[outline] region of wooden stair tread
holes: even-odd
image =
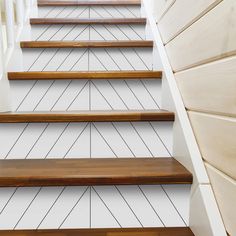
[[[164,236],[195,236],[192,232],[189,227],[163,227],[161,228],[123,228],[95,229],[65,229],[43,230],[0,230],[0,236],[60,236],[109,236]]]
[[[141,1],[139,0],[130,0],[108,1],[109,0],[103,1],[99,0],[93,1],[84,1],[78,0],[80,1],[75,0],[65,1],[57,1],[43,0],[39,0],[38,2],[38,6],[113,6],[111,5],[120,6],[129,6],[127,5],[134,6],[139,6],[141,5]]]
[[[190,172],[173,158],[91,158],[84,158],[82,159],[48,159],[38,160],[34,159],[10,160],[0,160],[0,187],[31,186],[59,186],[104,185],[116,185],[151,184],[192,184],[192,176]]]
[[[118,121],[116,122],[123,121],[174,121],[174,113],[164,110],[126,110],[118,111],[120,110],[110,111],[102,111],[81,111],[59,112],[18,112],[0,113],[0,123],[23,123],[28,122],[26,123],[51,122],[107,122]]]
[[[146,19],[144,18],[113,18],[91,19],[71,18],[31,18],[30,20],[30,24],[34,25],[41,24],[146,24]]]
[[[153,47],[153,41],[143,40],[126,40],[118,41],[120,40],[116,40],[112,41],[24,41],[20,43],[22,49],[23,48],[86,48],[99,48],[114,47],[118,48],[123,47]]]
[[[57,71],[42,71],[44,72],[38,71],[30,71],[28,72],[9,72],[8,75],[8,79],[11,80],[39,80],[58,79],[56,80],[63,79],[107,79],[111,80],[116,79],[160,79],[162,78],[162,72],[160,71],[88,71],[90,72],[84,71],[61,71],[63,72]]]

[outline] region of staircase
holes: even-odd
[[[7,73],[11,85],[13,113],[0,113],[0,143],[4,144],[0,150],[0,236],[31,236],[35,235],[50,236],[62,235],[108,236],[188,236],[193,235],[188,226],[190,188],[192,181],[192,174],[172,157],[172,128],[175,116],[173,112],[161,109],[161,88],[162,70],[153,70],[152,54],[153,42],[145,39],[145,19],[140,16],[140,2],[135,0],[117,1],[66,1],[38,1],[39,9],[39,18],[31,19],[32,32],[32,41],[22,41],[20,45],[23,51],[24,62],[24,71]]]

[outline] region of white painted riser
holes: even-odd
[[[62,111],[69,110],[67,111],[76,110],[127,110],[138,109],[142,110],[151,109],[159,109],[161,106],[161,80],[150,80],[94,80],[90,81],[86,80],[61,80],[29,81],[11,81],[12,98],[13,110],[18,111]]]
[[[0,140],[2,144],[0,155],[0,159],[13,159],[36,158],[40,159],[47,158],[88,158],[92,157],[96,158],[107,157],[167,157],[171,156],[172,148],[172,123],[168,122],[164,123],[160,122],[115,122],[111,123],[106,122],[104,123],[53,123],[49,124],[45,123],[33,124],[0,124]]]
[[[188,222],[188,210],[190,186],[184,185],[165,185],[161,186],[120,186],[74,187],[54,187],[32,188],[4,188],[0,189],[0,211],[2,210],[0,217],[0,229],[16,229],[71,228],[82,228],[139,227],[144,227],[185,226]]]
[[[145,40],[145,25],[137,25],[133,24],[125,25],[105,25],[107,24],[93,25],[94,24],[88,25],[85,24],[81,25],[62,25],[33,25],[32,27],[31,34],[32,40],[41,41],[52,41],[58,40],[62,41],[95,40]]]
[[[136,48],[94,48],[90,49],[84,48],[76,48],[72,49],[68,48],[62,49],[53,48],[45,49],[28,49],[24,49],[23,52],[24,71],[78,71],[87,70],[91,71],[124,70],[152,70],[152,49]]]
[[[190,190],[191,185],[154,185],[146,186],[47,187],[13,188],[0,188],[0,229],[38,229],[73,228],[146,227],[165,227],[188,226]],[[171,157],[173,144],[173,122],[119,122],[89,123],[68,123],[0,124],[0,159],[86,158],[159,157]],[[10,81],[12,96],[12,111],[51,111],[94,110],[128,110],[137,109],[141,110],[162,108],[162,81],[148,79],[142,80],[76,80]],[[151,48],[95,49],[23,49],[23,62],[25,71],[89,71],[130,70],[153,70],[153,53]],[[45,25],[43,26],[32,26],[31,39],[44,41],[53,40],[145,40],[145,25]],[[39,17],[55,18],[109,18],[140,17],[140,8],[132,6],[122,7],[106,7],[45,7],[39,8]],[[155,62],[155,69],[161,69],[162,65]],[[159,56],[155,54],[155,60],[159,61]]]
[[[68,6],[64,7],[40,7],[39,10],[39,17],[46,18],[113,18],[111,17],[118,18],[134,18],[141,17],[140,7],[136,6],[92,6],[88,7],[84,6],[80,6],[76,7],[72,6]]]

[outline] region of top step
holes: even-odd
[[[107,24],[112,25],[117,24],[121,25],[126,24],[137,24],[142,25],[146,24],[146,19],[144,18],[106,18],[98,19],[100,18],[92,19],[88,19],[68,18],[31,18],[30,20],[30,24],[33,25],[53,24],[91,24],[95,25],[102,24]]]
[[[38,2],[38,6],[129,6],[127,5],[134,6],[139,6],[141,5],[141,1],[139,0],[129,0],[111,1],[79,1],[72,0],[68,1],[57,1],[43,0],[39,0]]]

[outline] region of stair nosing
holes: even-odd
[[[119,122],[142,121],[174,121],[175,116],[173,112],[168,111],[159,109],[160,110],[115,110],[109,111],[105,110],[105,111],[101,110],[87,111],[67,111],[69,112],[52,111],[42,112],[44,111],[24,112],[12,112],[0,113],[0,123],[39,123],[72,122],[111,122],[115,121]]]
[[[79,235],[88,236],[103,236],[107,235],[132,236],[138,235],[141,236],[152,236],[156,235],[163,236],[194,236],[190,228],[186,226],[187,227],[156,227],[148,228],[150,227],[136,228],[108,228],[110,229],[103,228],[97,229],[99,228],[93,229],[94,228],[88,229],[48,229],[26,230],[21,230],[17,229],[11,230],[0,230],[0,236],[38,236],[42,235],[53,236],[58,236],[58,232],[62,236],[70,235],[71,236],[81,236]]]
[[[182,165],[172,157],[161,158],[87,158],[69,159],[20,159],[0,160],[0,187],[13,187],[54,186],[73,186],[116,185],[156,184],[192,184],[192,174]]]
[[[30,20],[30,24],[33,25],[53,24],[97,24],[146,24],[146,18],[100,18],[75,18],[31,18]]]
[[[123,1],[125,0],[117,1],[103,1],[99,0],[101,1],[89,1],[91,2],[85,1],[60,1],[56,2],[50,1],[38,1],[38,6],[42,7],[45,6],[141,6],[141,1],[138,0],[134,1]]]
[[[118,79],[161,79],[162,77],[162,71],[25,71],[23,72],[8,72],[8,79],[11,80],[47,80],[52,79],[56,80],[69,79],[89,79],[93,80],[100,79],[107,79],[111,80]]]
[[[24,41],[20,42],[21,49],[22,48],[127,48],[132,47],[136,48],[139,47],[146,48],[144,47],[152,48],[153,46],[153,41],[147,40],[122,40],[98,41],[94,41],[91,40],[87,41]]]

